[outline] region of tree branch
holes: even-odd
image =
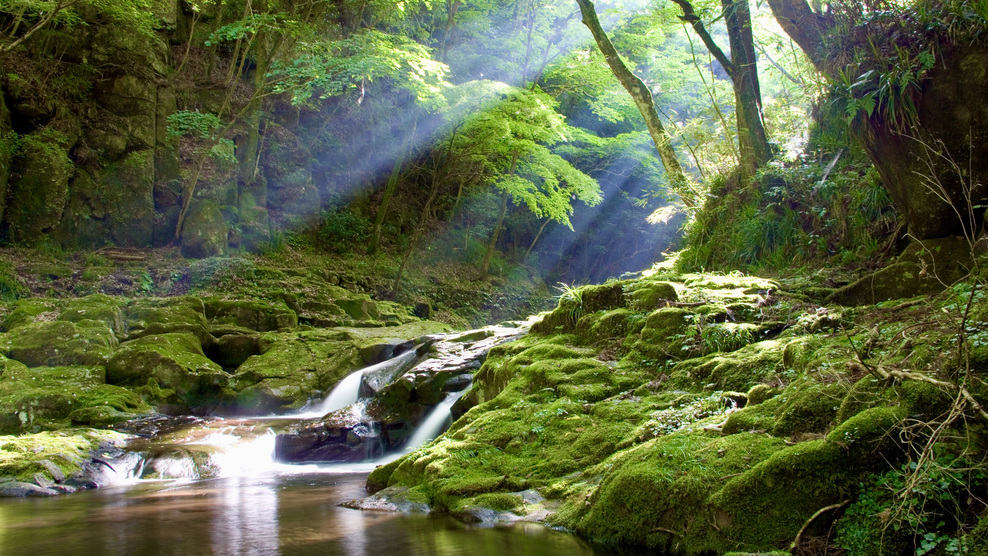
[[[714,41],[701,20],[696,14],[692,4],[687,0],[672,0],[683,10],[683,15],[680,19],[690,24],[701,39],[703,43],[732,79],[734,79],[736,72],[735,66],[718,45]]]

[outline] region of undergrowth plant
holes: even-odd
[[[988,308],[985,302],[985,279],[981,266],[981,242],[978,213],[984,209],[973,204],[974,192],[983,186],[973,178],[973,173],[959,166],[942,144],[921,143],[926,154],[927,171],[920,176],[929,191],[954,209],[967,249],[963,262],[971,273],[959,283],[947,283],[938,272],[938,254],[930,250],[932,264],[921,271],[942,282],[946,290],[930,302],[930,311],[951,335],[937,365],[926,369],[908,369],[899,364],[884,362],[868,363],[864,354],[858,352],[860,370],[865,370],[886,381],[914,381],[934,386],[944,398],[951,400],[947,410],[937,415],[911,417],[900,424],[899,442],[905,451],[905,463],[899,468],[873,478],[873,484],[863,486],[857,501],[848,508],[838,527],[838,544],[853,554],[882,554],[912,551],[916,554],[966,554],[974,547],[966,534],[976,525],[988,502],[988,455],[977,431],[988,424],[988,414],[978,397],[986,392],[986,384],[976,373],[988,345],[981,323]],[[960,199],[948,196],[941,172],[946,167],[962,185]]]

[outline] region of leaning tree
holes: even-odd
[[[920,240],[960,234],[972,239],[984,224],[984,210],[988,200],[988,124],[988,46],[985,39],[988,26],[988,7],[982,2],[919,0],[903,3],[880,0],[845,0],[814,10],[806,0],[768,0],[774,15],[782,27],[833,83],[832,105],[838,106],[873,161],[896,206],[905,219],[911,235]]]

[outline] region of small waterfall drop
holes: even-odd
[[[366,369],[361,369],[348,375],[335,386],[329,394],[314,410],[299,413],[293,416],[302,419],[308,419],[321,417],[331,412],[341,409],[358,401],[359,396],[358,394],[361,380]]]
[[[405,451],[411,451],[416,449],[436,438],[452,423],[452,417],[450,411],[453,405],[464,393],[464,391],[460,391],[448,395],[443,401],[439,403],[421,423],[409,439],[406,445]]]

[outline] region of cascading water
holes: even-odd
[[[406,444],[405,451],[412,451],[433,440],[452,424],[452,420],[451,409],[454,403],[462,397],[464,391],[449,394],[441,403],[436,406],[422,422],[411,436]]]
[[[422,346],[408,349],[389,359],[353,372],[340,381],[324,399],[313,407],[293,414],[245,420],[216,420],[207,422],[173,437],[159,439],[146,461],[134,466],[137,478],[174,479],[180,478],[193,479],[213,477],[253,477],[269,475],[320,472],[364,472],[420,447],[439,436],[451,423],[451,408],[465,391],[451,392],[410,430],[405,442],[391,438],[393,448],[387,450],[384,440],[390,432],[365,414],[368,403],[374,396],[407,372],[414,374],[446,373],[446,377],[455,376],[469,383],[470,373],[477,368],[490,347],[523,333],[524,329],[493,327],[457,335],[430,339],[438,355],[419,363]],[[343,445],[349,445],[356,435],[362,444],[345,458],[318,458],[278,461],[275,448],[281,430],[311,427],[323,436],[321,424],[327,417],[351,424],[341,439]]]

